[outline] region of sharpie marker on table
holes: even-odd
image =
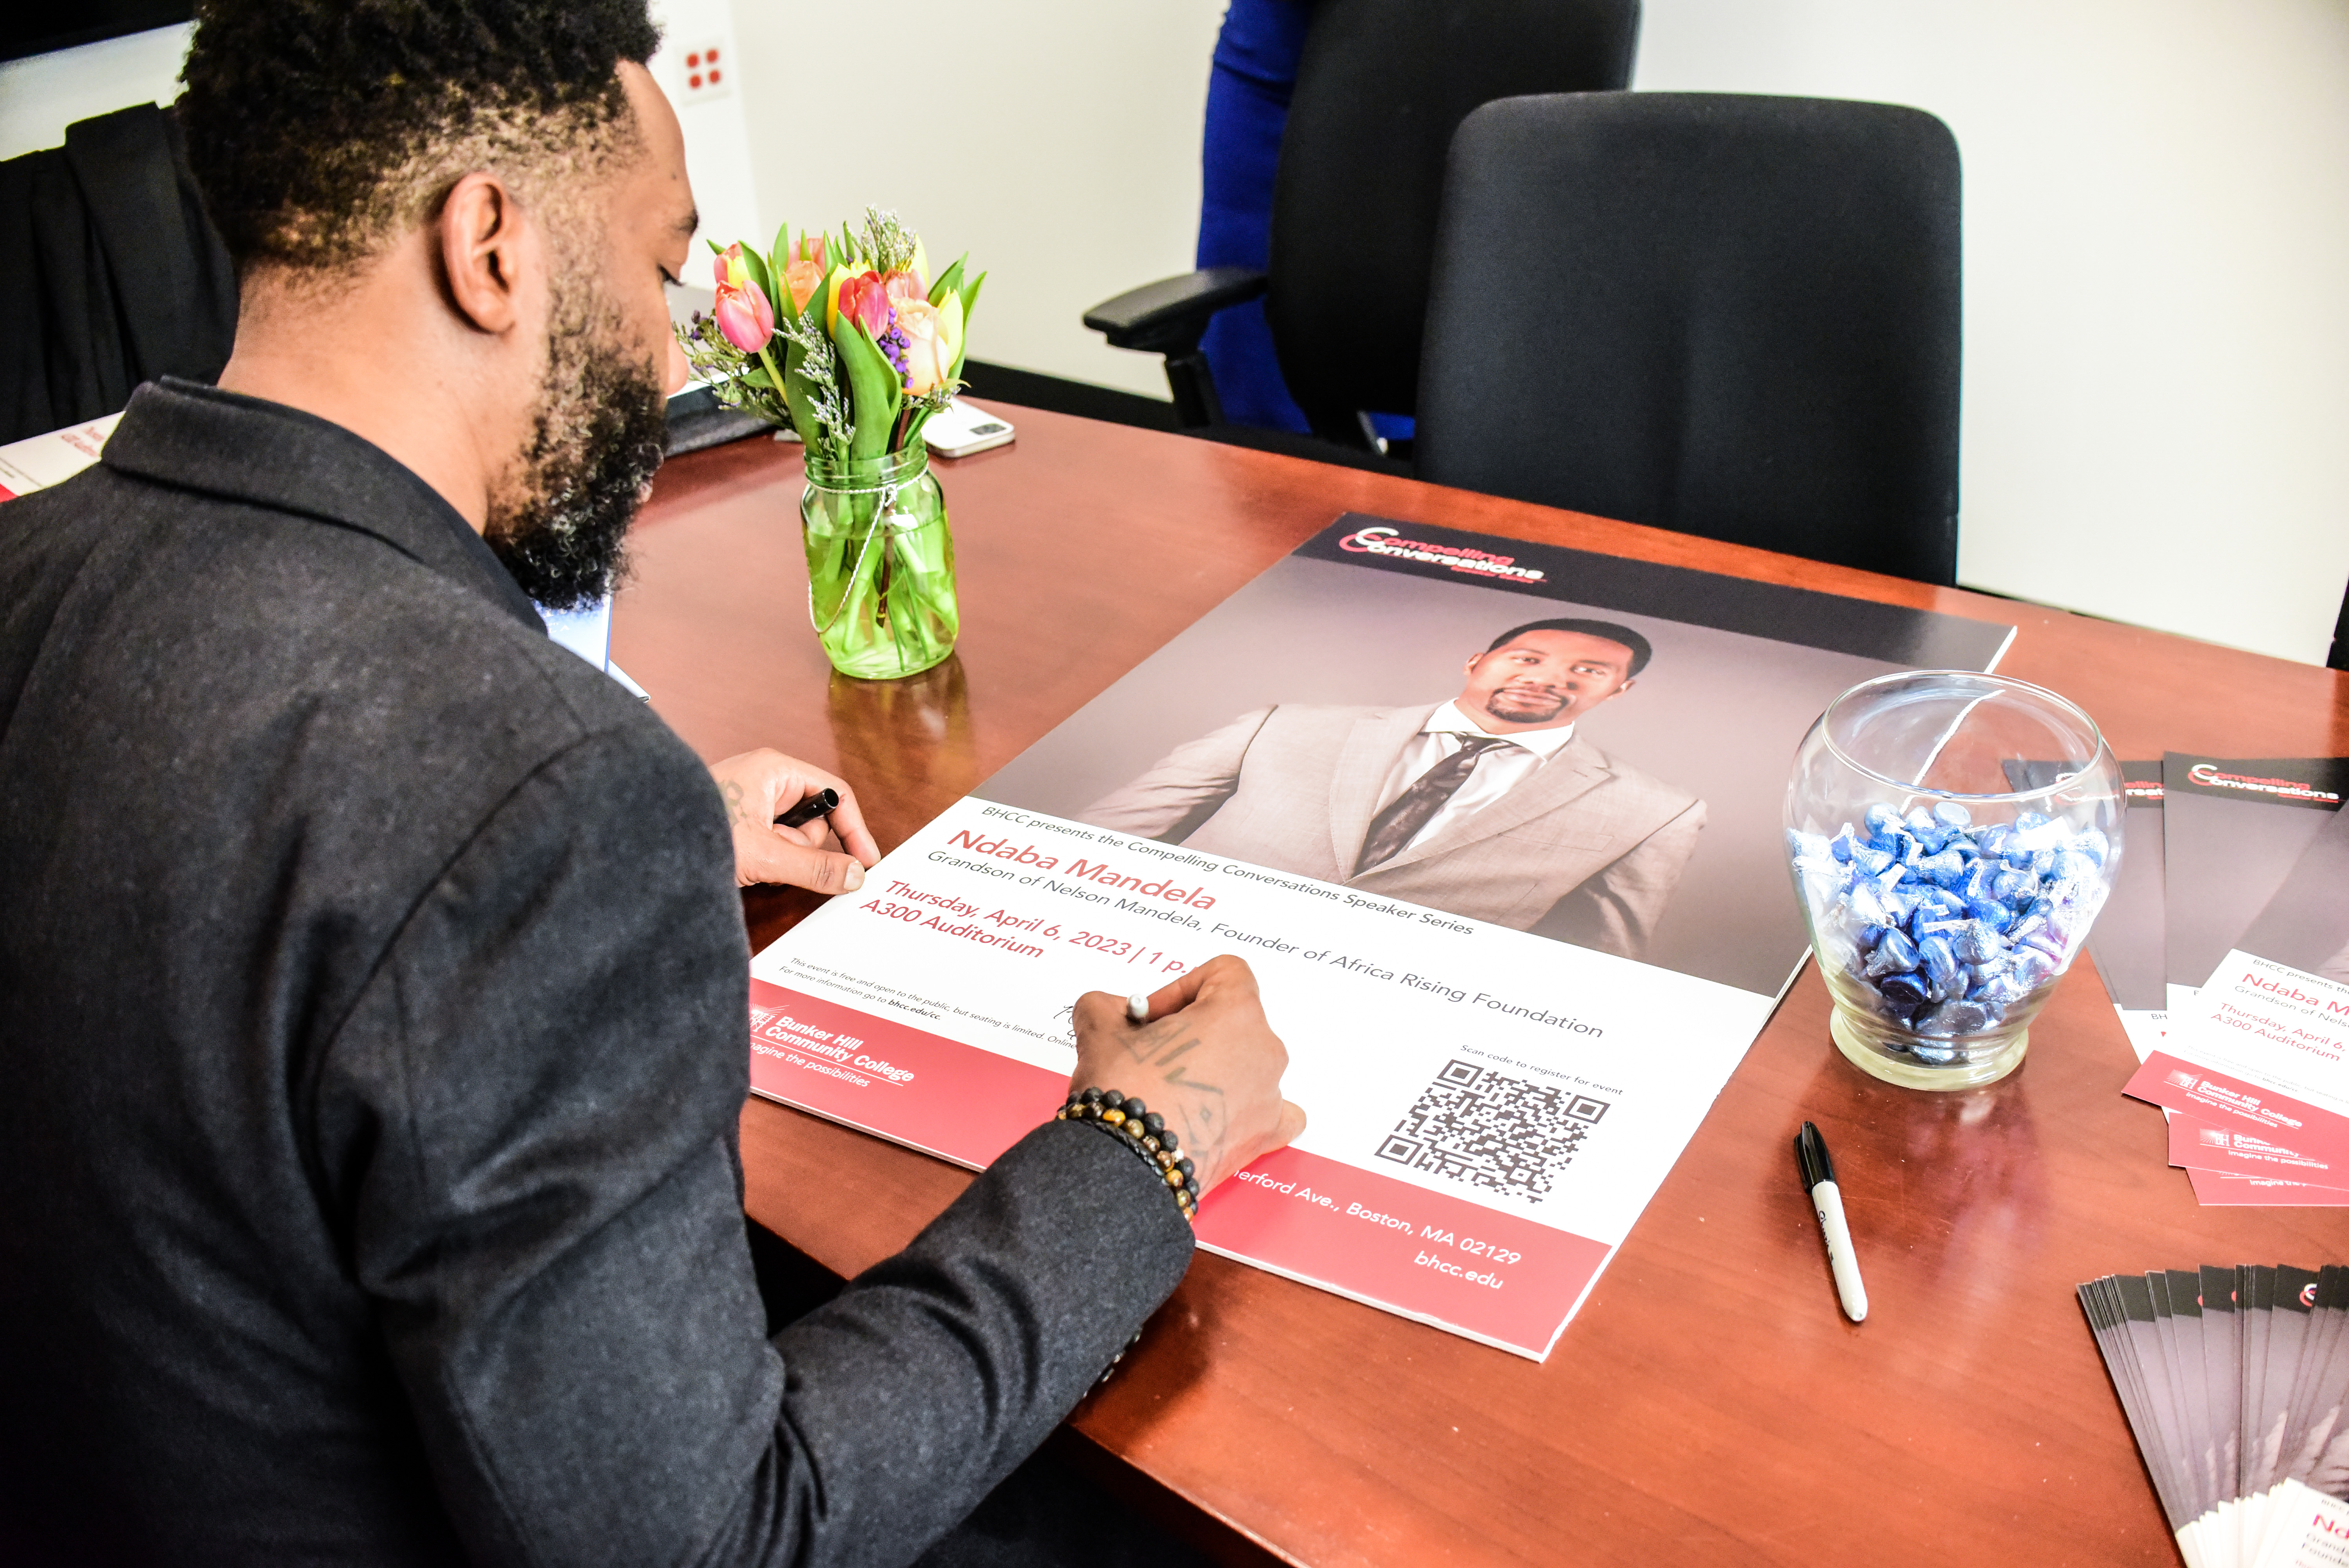
[[[1806,1120],[1794,1142],[1799,1169],[1823,1232],[1838,1296],[1845,1314],[1857,1324],[1867,1316],[1868,1303],[1831,1158],[1821,1135],[1812,1122]]]

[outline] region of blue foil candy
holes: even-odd
[[[1975,921],[2002,935],[2013,917],[2008,907],[1992,896],[1970,897],[1966,902],[1967,913]]]
[[[1813,904],[1825,956],[1864,985],[1866,999],[1876,1013],[1938,1041],[1996,1029],[2013,1006],[2033,995],[2062,969],[2088,923],[2112,851],[2109,838],[2095,828],[2074,833],[2063,820],[2039,812],[2023,812],[2012,822],[1974,827],[1966,807],[1946,800],[1901,814],[1884,804],[1868,807],[1858,828],[1847,823],[1832,836],[1790,830],[1786,841],[1798,883]],[[1913,1047],[1924,1060],[1950,1059],[1957,1048],[1934,1043]]]
[[[1992,1028],[2000,1021],[2002,1013],[1976,1001],[1956,999],[1947,1001],[1918,1018],[1915,1027],[1927,1036],[1943,1037],[1981,1033]]]
[[[1930,988],[1927,983],[1913,974],[1898,974],[1884,977],[1878,988],[1888,998],[1912,1004],[1922,1003],[1928,999]]]
[[[1922,969],[1931,983],[1936,999],[1943,999],[1962,995],[1966,987],[1961,976],[1961,968],[1948,941],[1937,934],[1924,937],[1918,944]]]
[[[1925,880],[1945,889],[1953,888],[1964,879],[1968,869],[1961,857],[1941,851],[1921,860],[1917,868],[1919,874]]]
[[[1892,974],[1903,974],[1915,971],[1919,962],[1918,949],[1910,939],[1897,928],[1885,933],[1869,955],[1866,972],[1872,977],[1880,977]]]

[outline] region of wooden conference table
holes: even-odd
[[[1828,1043],[1825,989],[1807,967],[1546,1364],[1536,1364],[1203,1253],[1118,1377],[1080,1408],[1059,1442],[1154,1518],[1228,1560],[1337,1564],[1555,1563],[2175,1563],[2175,1552],[2071,1288],[2095,1274],[2169,1266],[2349,1259],[2344,1210],[2201,1209],[2167,1158],[2161,1114],[2118,1093],[2135,1061],[2085,958],[2036,1026],[2029,1060],[2007,1083],[1950,1096],[1898,1090],[1848,1067]],[[2019,624],[2003,671],[2063,690],[2093,713],[2122,757],[2349,755],[2349,676],[2055,612],[1378,475],[1023,409],[1015,446],[939,466],[959,550],[965,634],[956,659],[914,681],[867,685],[832,676],[808,625],[797,537],[798,448],[756,439],[682,459],[665,470],[636,534],[636,576],[616,614],[614,655],[705,758],[772,743],[847,776],[885,850],[1345,510],[1519,537]],[[833,1274],[853,1275],[900,1247],[970,1180],[957,1169],[772,1104],[751,1101],[741,1122],[749,1213]],[[1873,1305],[1864,1326],[1842,1319],[1789,1146],[1801,1119],[1816,1119],[1835,1150]],[[745,898],[755,944],[768,943],[813,903],[780,890]]]

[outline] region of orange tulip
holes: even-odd
[[[826,267],[821,259],[794,259],[784,267],[784,281],[791,298],[794,314],[804,311],[812,296],[823,284],[826,274]]]

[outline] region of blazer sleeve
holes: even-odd
[[[1227,725],[1177,748],[1138,778],[1080,812],[1078,820],[1143,837],[1178,843],[1207,820],[1235,792],[1248,749],[1276,709],[1270,706],[1243,715]]]
[[[1060,1420],[1188,1266],[1190,1230],[1141,1163],[1084,1127],[1050,1123],[1019,1143],[912,1244],[770,1344],[745,1242],[736,1136],[748,1074],[747,955],[722,810],[705,771],[665,733],[592,735],[542,766],[482,824],[415,908],[326,1050],[316,1094],[316,1157],[445,1507],[476,1560],[516,1563],[902,1564],[960,1518]]]
[[[1707,818],[1704,801],[1696,799],[1629,851],[1566,894],[1534,928],[1537,933],[1637,960],[1643,959]]]

